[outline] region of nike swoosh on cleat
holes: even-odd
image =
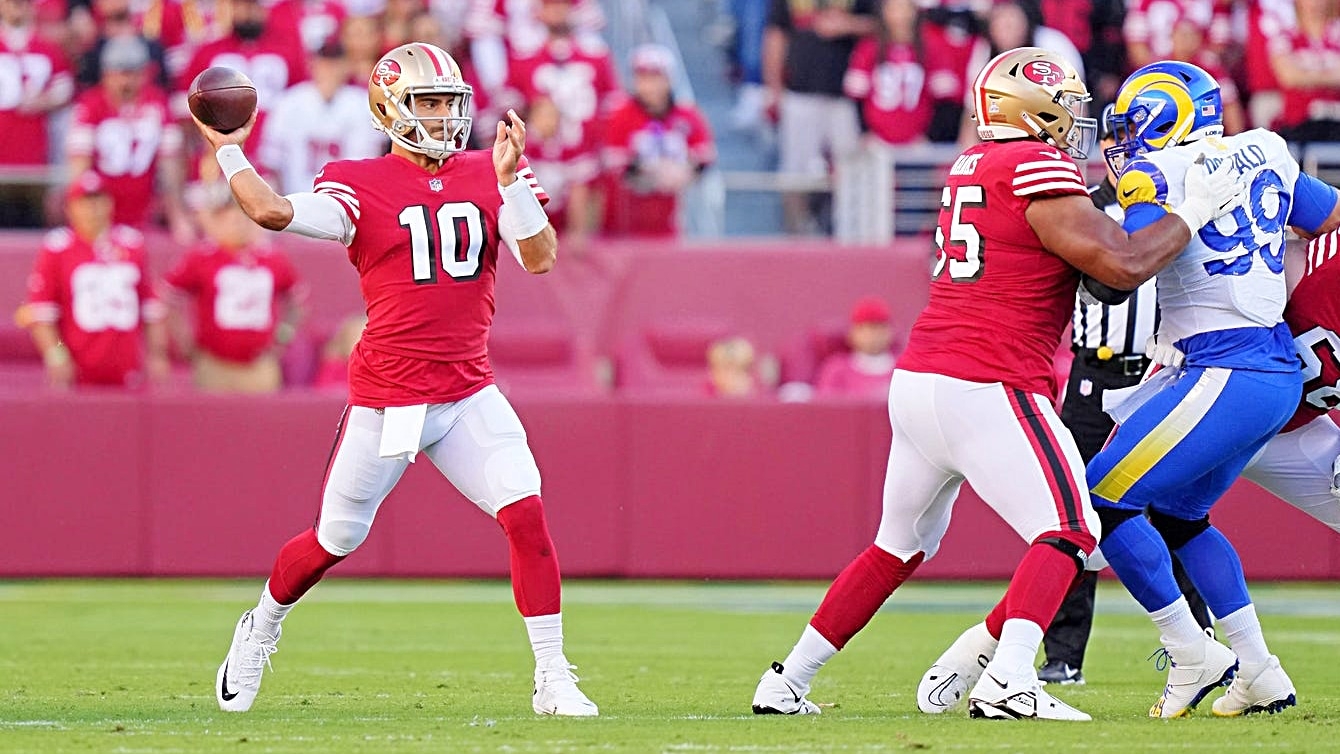
[[[952,673],[943,682],[934,688],[928,696],[931,702],[940,706],[949,707],[953,704],[944,702],[944,694],[947,689],[958,677],[957,673]]]
[[[221,676],[220,689],[220,696],[223,701],[231,701],[238,696],[237,692],[229,692],[227,685],[227,675],[228,667],[226,661],[224,671]]]
[[[987,672],[987,677],[997,684],[1002,690],[1006,690],[1009,688],[1008,683],[1002,682],[993,675]]]

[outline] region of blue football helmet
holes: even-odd
[[[1115,174],[1120,175],[1126,164],[1139,155],[1167,147],[1193,142],[1206,137],[1223,135],[1223,111],[1219,84],[1209,73],[1191,63],[1175,61],[1163,61],[1144,66],[1130,75],[1118,92],[1111,118],[1111,125],[1116,144],[1105,150],[1105,158]]]

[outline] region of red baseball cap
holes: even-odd
[[[107,188],[101,175],[94,171],[88,170],[75,177],[66,189],[66,198],[72,200],[94,195],[107,195]]]
[[[851,324],[888,324],[891,320],[891,312],[884,300],[878,297],[871,296],[862,298],[856,302],[851,312]]]

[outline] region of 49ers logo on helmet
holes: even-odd
[[[383,60],[378,63],[373,75],[373,82],[380,86],[390,86],[395,84],[400,77],[402,72],[399,64],[394,60]]]
[[[1054,86],[1060,83],[1065,77],[1065,73],[1049,61],[1040,60],[1031,62],[1024,66],[1023,75],[1030,81],[1045,86]]]

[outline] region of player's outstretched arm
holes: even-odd
[[[1186,172],[1186,201],[1150,224],[1130,234],[1084,197],[1071,195],[1033,200],[1025,212],[1026,218],[1045,247],[1100,283],[1121,291],[1133,290],[1154,275],[1180,253],[1195,233],[1206,223],[1233,210],[1246,196],[1246,188],[1231,171],[1230,161],[1225,160],[1214,173],[1208,173],[1202,163],[1194,165]]]
[[[220,132],[206,125],[192,115],[193,120],[204,138],[215,151],[216,156],[233,193],[244,212],[258,225],[271,230],[283,230],[292,222],[294,211],[289,200],[275,192],[259,175],[250,164],[241,149],[256,123],[257,113],[253,112],[252,116],[241,128],[226,134]]]
[[[493,162],[503,202],[499,220],[499,229],[504,241],[513,249],[524,268],[534,274],[544,274],[552,269],[556,260],[557,236],[544,210],[526,182],[518,179],[517,170],[525,145],[525,124],[515,111],[509,109],[503,120],[498,122],[493,150]]]

